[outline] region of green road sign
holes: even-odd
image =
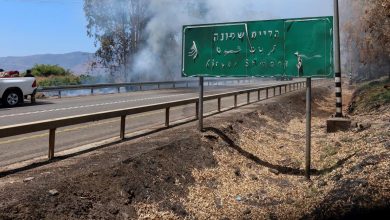
[[[287,19],[216,24],[183,26],[182,75],[186,77],[193,76],[222,77],[235,77],[252,76],[261,77],[282,76],[305,77],[333,77],[333,17],[317,17],[319,18]]]

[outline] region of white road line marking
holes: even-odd
[[[0,116],[0,118],[12,117],[17,116],[21,116],[35,114],[51,112],[56,111],[62,111],[76,109],[84,108],[101,106],[108,105],[124,103],[141,101],[150,100],[160,99],[173,97],[186,95],[188,94],[178,94],[174,95],[160,96],[155,97],[139,99],[135,99],[119,101],[108,102],[96,104],[87,105],[77,106],[62,108],[55,109],[43,110],[39,111],[22,113],[5,115]]]

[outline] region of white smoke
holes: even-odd
[[[136,78],[145,80],[170,80],[180,78],[181,54],[182,38],[181,33],[183,25],[206,23],[228,22],[235,21],[269,19],[274,17],[272,15],[263,11],[264,7],[260,4],[258,0],[245,0],[247,1],[227,0],[222,1],[216,0],[154,0],[149,4],[148,8],[151,18],[146,27],[147,39],[147,43],[143,48],[136,56],[132,71]]]

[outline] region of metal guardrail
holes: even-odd
[[[49,130],[49,146],[48,159],[54,159],[55,139],[56,129],[58,128],[91,122],[119,117],[121,118],[120,129],[120,137],[122,141],[125,137],[125,128],[126,116],[131,115],[164,109],[166,110],[165,119],[165,127],[170,127],[170,108],[191,104],[196,104],[194,111],[196,120],[198,117],[198,112],[199,98],[192,98],[176,101],[168,102],[117,110],[94,113],[60,118],[40,121],[0,127],[0,138],[8,137],[40,131]],[[292,83],[264,87],[255,88],[212,95],[204,96],[204,101],[217,100],[218,102],[218,112],[221,112],[221,102],[222,98],[233,96],[234,98],[234,105],[232,108],[238,107],[237,97],[241,94],[247,94],[247,103],[245,105],[263,100],[304,88],[306,82],[296,82]],[[250,102],[250,94],[256,92],[257,92],[257,101]],[[266,92],[265,97],[261,97],[262,90]]]
[[[164,85],[168,85],[173,86],[170,88],[178,88],[182,85],[187,88],[192,84],[198,86],[198,80],[186,80],[184,81],[170,81],[148,82],[121,83],[106,83],[96,84],[76,85],[62,86],[42,87],[38,88],[37,92],[58,92],[58,97],[61,98],[63,91],[78,90],[91,90],[90,94],[94,94],[94,90],[98,89],[109,88],[116,88],[119,94],[121,88],[131,87],[135,87],[142,91],[146,86],[154,86],[160,89]],[[258,80],[254,78],[245,79],[247,78],[243,78],[241,79],[211,79],[205,80],[205,85],[209,86],[212,85],[219,85],[222,83],[226,86],[229,82],[233,83],[235,82],[239,83],[243,82],[243,83],[247,82],[249,83]]]

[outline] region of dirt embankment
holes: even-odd
[[[362,125],[350,131],[331,134],[326,133],[326,120],[334,111],[333,86],[325,86],[314,89],[312,151],[312,180],[307,182],[303,176],[305,140],[305,100],[303,91],[285,96],[205,119],[206,133],[198,133],[195,124],[189,124],[79,156],[0,178],[0,219],[185,219],[281,219],[351,217],[362,217],[374,214],[389,214],[390,198],[390,111],[352,115],[352,119]],[[352,92],[345,89],[345,104]]]

